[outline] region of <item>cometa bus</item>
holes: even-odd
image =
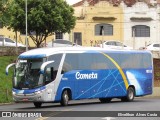
[[[14,101],[19,102],[33,102],[36,107],[41,107],[42,103],[51,102],[60,102],[62,106],[67,106],[70,100],[89,99],[93,99],[98,98],[102,102],[110,102],[114,98],[119,98],[123,101],[133,101],[135,97],[147,95],[152,94],[153,78],[153,68],[152,57],[151,53],[147,51],[125,50],[107,50],[102,48],[86,47],[61,47],[57,48],[41,48],[28,51],[23,53],[18,56],[16,63],[9,64],[6,68],[6,72],[8,75],[8,69],[12,66],[14,66],[14,72],[13,87],[12,92]]]

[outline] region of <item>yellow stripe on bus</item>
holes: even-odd
[[[115,60],[106,54],[105,53],[101,53],[110,60],[118,69],[122,77],[125,84],[126,90],[127,90],[129,85],[126,77],[122,69]]]

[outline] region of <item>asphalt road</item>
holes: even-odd
[[[43,104],[41,108],[35,108],[33,104],[31,103],[18,103],[5,105],[1,105],[0,108],[1,114],[0,116],[2,116],[2,111],[3,113],[3,119],[9,119],[14,120],[12,119],[18,120],[24,118],[22,119],[39,120],[68,120],[160,120],[160,98],[156,98],[140,97],[141,98],[137,98],[132,102],[122,102],[118,99],[114,99],[109,103],[100,103],[98,99],[88,100],[71,101],[67,107],[63,107],[58,103],[49,103]],[[12,118],[6,117],[6,111],[12,114]],[[28,114],[30,117],[32,118],[28,118]],[[39,117],[42,115],[44,117]],[[0,117],[0,119],[2,119],[2,117]]]

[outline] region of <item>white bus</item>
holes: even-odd
[[[6,69],[6,73],[8,74],[8,70],[10,66],[15,66],[12,92],[14,101],[19,102],[27,102],[29,101],[34,103],[35,107],[41,107],[42,103],[51,102],[60,102],[62,106],[67,106],[70,100],[87,99],[91,99],[98,98],[102,102],[110,102],[114,98],[119,98],[123,101],[133,101],[134,97],[142,96],[152,94],[153,78],[153,68],[152,57],[151,53],[147,51],[121,50],[107,50],[102,48],[72,47],[67,47],[61,48],[41,48],[28,51],[23,53],[18,56],[17,62],[12,64],[8,65]]]

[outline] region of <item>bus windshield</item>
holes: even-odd
[[[13,87],[17,89],[32,89],[37,87],[41,87],[39,86],[43,85],[43,81],[44,80],[40,79],[40,68],[43,63],[46,60],[43,58],[39,59],[31,59],[23,60],[19,59],[16,65],[14,78],[13,81]]]

